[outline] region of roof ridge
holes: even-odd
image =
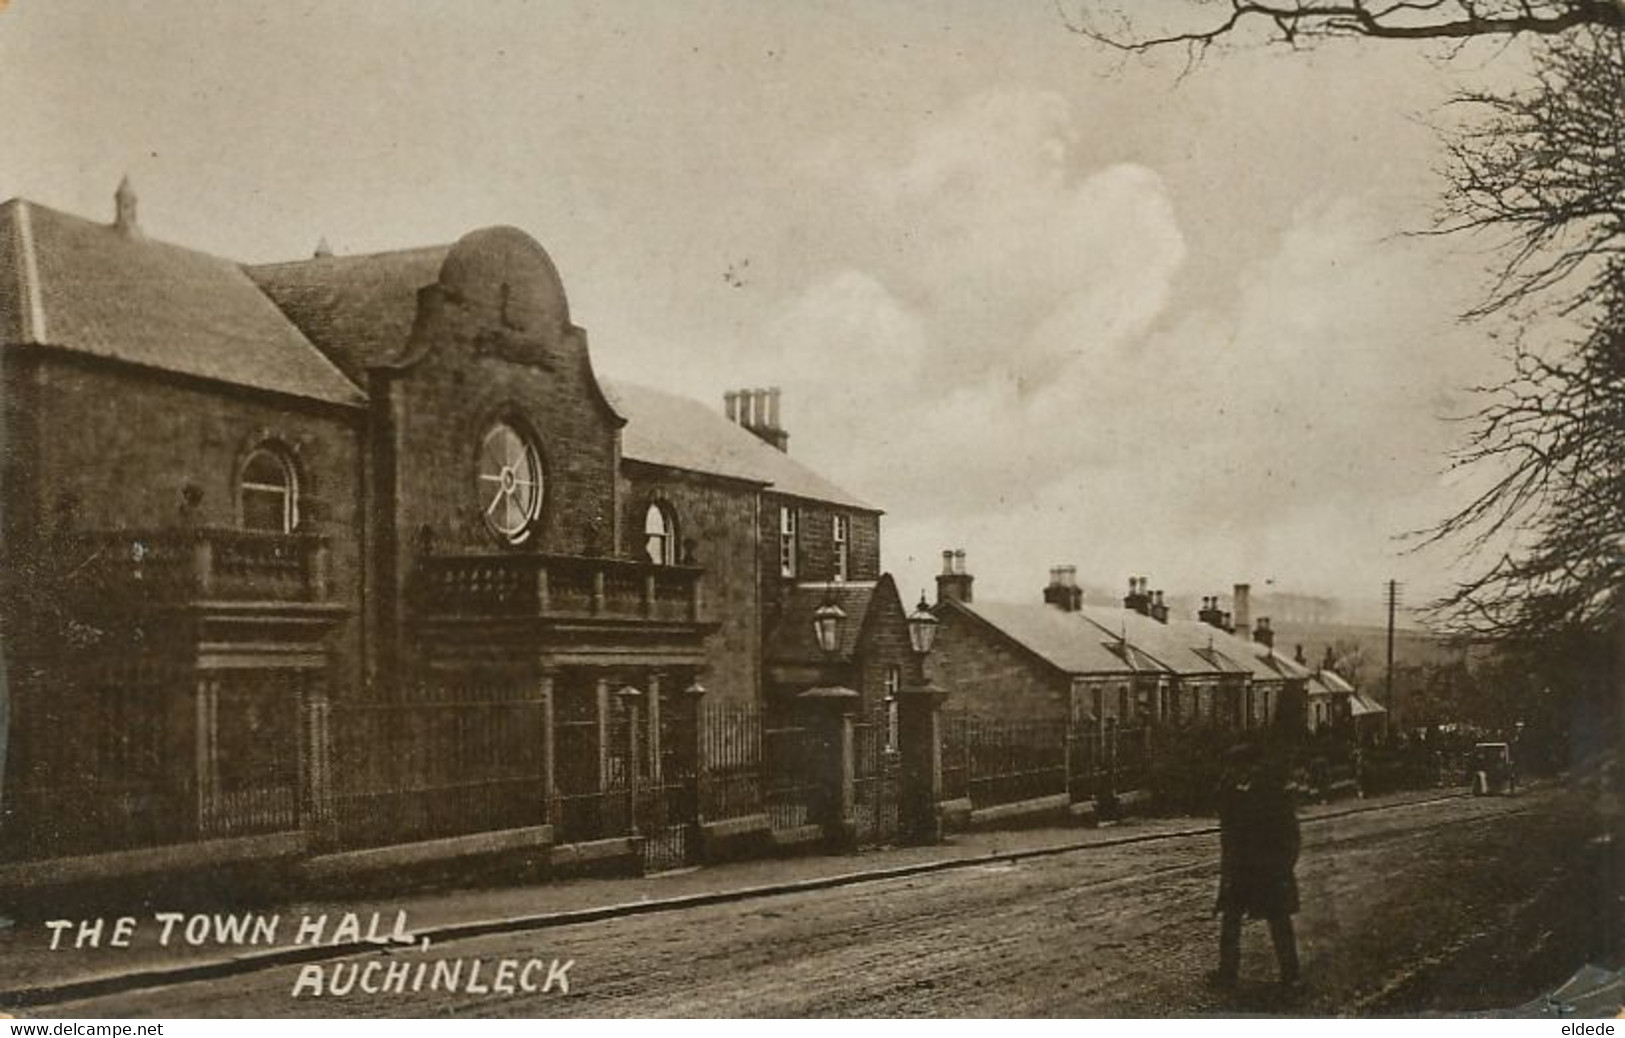
[[[425,253],[439,251],[449,252],[456,243],[439,243],[427,245],[412,246],[361,253],[340,255],[312,256],[300,259],[280,260],[258,263],[239,263],[244,269],[260,271],[278,268],[300,267],[318,264],[338,264],[353,261],[394,257],[412,253]]]
[[[31,203],[24,199],[13,199],[16,203],[17,247],[20,254],[18,268],[22,282],[23,296],[20,312],[22,341],[40,344],[48,342],[48,325],[43,304],[37,258],[32,228]]]

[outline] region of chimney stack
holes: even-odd
[[[1270,625],[1269,617],[1262,616],[1257,619],[1257,624],[1252,633],[1253,640],[1273,650],[1274,638],[1274,633]]]
[[[1233,607],[1234,623],[1232,630],[1243,632],[1244,635],[1252,629],[1252,620],[1250,596],[1250,585],[1246,583],[1238,583],[1233,586]]]
[[[138,200],[128,175],[121,179],[115,194],[115,212],[114,229],[129,237],[142,237],[142,232],[138,223],[137,208]]]
[[[780,425],[780,404],[782,392],[779,387],[732,390],[724,393],[725,413],[729,421],[745,428],[781,452],[787,452],[789,435]]]
[[[1225,615],[1218,607],[1219,596],[1203,596],[1202,601],[1202,607],[1196,616],[1199,621],[1213,627],[1223,629],[1225,625]]]
[[[1050,568],[1050,584],[1044,589],[1043,596],[1045,603],[1066,612],[1077,612],[1082,606],[1082,590],[1076,583],[1076,566],[1066,565]]]
[[[1160,589],[1153,592],[1150,607],[1150,616],[1159,623],[1167,624],[1169,616],[1169,609],[1164,601],[1164,592]]]
[[[955,550],[944,550],[942,554],[943,564],[942,572],[937,576],[938,603],[952,600],[970,604],[973,600],[973,578],[966,570],[966,554],[963,548]]]
[[[1151,597],[1147,589],[1148,585],[1148,578],[1130,576],[1129,581],[1129,594],[1123,599],[1124,608],[1138,613],[1142,615],[1150,615],[1151,603]]]

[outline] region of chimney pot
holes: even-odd
[[[137,214],[138,199],[128,174],[121,179],[115,194],[115,215],[114,228],[129,237],[142,237]]]
[[[1274,634],[1268,617],[1259,617],[1256,627],[1252,633],[1254,640],[1268,648],[1273,649]]]
[[[1043,596],[1045,603],[1066,612],[1077,612],[1082,606],[1082,592],[1076,583],[1076,567],[1072,565],[1059,565],[1051,568],[1051,577],[1049,586],[1045,588]]]
[[[726,416],[730,422],[738,424],[739,420],[739,392],[730,390],[724,393],[724,397]]]
[[[974,578],[966,572],[966,552],[962,549],[943,551],[943,572],[937,576],[938,602],[953,600],[969,604],[973,599],[972,589]]]
[[[775,386],[768,389],[767,393],[768,411],[766,425],[773,430],[778,430],[780,426],[780,411],[781,389]]]

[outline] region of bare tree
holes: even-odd
[[[1485,402],[1473,416],[1453,464],[1490,474],[1488,489],[1421,536],[1424,543],[1455,543],[1477,573],[1433,607],[1434,622],[1469,638],[1492,640],[1501,651],[1598,707],[1606,717],[1616,695],[1610,684],[1625,623],[1625,0],[1189,0],[1180,8],[1194,20],[1169,32],[1136,34],[1133,22],[1101,0],[1081,0],[1085,9],[1068,27],[1103,46],[1129,53],[1182,48],[1193,65],[1217,43],[1260,40],[1239,30],[1258,22],[1267,43],[1295,46],[1336,37],[1460,41],[1531,34],[1534,74],[1525,87],[1502,93],[1462,92],[1455,101],[1478,117],[1446,137],[1445,194],[1437,233],[1495,236],[1504,251],[1482,301],[1465,316],[1510,332],[1512,368],[1503,382],[1478,388]]]
[[[1363,37],[1400,40],[1462,40],[1488,36],[1557,35],[1585,26],[1625,29],[1625,0],[1272,0],[1187,0],[1191,24],[1160,33],[1139,35],[1124,8],[1086,0],[1068,22],[1069,29],[1106,46],[1125,52],[1143,52],[1175,46],[1186,47],[1194,60],[1210,47],[1257,23],[1276,42],[1292,45],[1330,37]]]
[[[1483,116],[1448,141],[1447,189],[1440,231],[1501,235],[1506,258],[1472,319],[1504,315],[1514,339],[1513,371],[1500,385],[1479,388],[1487,403],[1475,414],[1455,465],[1493,473],[1487,490],[1428,532],[1427,542],[1456,541],[1471,556],[1511,539],[1514,547],[1436,606],[1434,616],[1465,633],[1530,640],[1578,632],[1607,633],[1620,617],[1625,579],[1625,33],[1593,27],[1543,42],[1537,49],[1535,76],[1526,88],[1505,94],[1465,93],[1458,100]]]

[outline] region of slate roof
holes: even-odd
[[[1192,636],[1205,638],[1211,635],[1211,650],[1206,647],[1209,643],[1203,642],[1202,654],[1224,664],[1227,671],[1241,670],[1250,673],[1255,680],[1273,681],[1286,676],[1282,670],[1274,665],[1266,658],[1270,650],[1250,638],[1215,629],[1210,625],[1193,621],[1179,621],[1193,629]]]
[[[161,370],[336,404],[361,405],[365,395],[291,323],[235,262],[154,240],[19,199],[0,204],[0,343],[46,345]]]
[[[1309,668],[1282,654],[1273,649],[1254,642],[1259,658],[1286,680],[1308,680],[1312,673]]]
[[[451,245],[352,256],[330,257],[247,267],[246,272],[304,334],[352,378],[364,385],[366,368],[392,360],[404,348],[416,318],[418,290],[435,283]]]
[[[1309,683],[1311,692],[1321,692],[1327,694],[1353,694],[1355,690],[1352,685],[1334,671],[1327,669],[1318,669],[1312,673]]]
[[[1130,675],[1141,669],[1112,649],[1115,636],[1109,638],[1096,626],[1073,614],[1042,603],[1004,603],[984,602],[966,603],[955,601],[946,604],[978,618],[1047,663],[1068,674],[1097,674]]]
[[[1386,708],[1375,700],[1358,691],[1351,696],[1351,716],[1367,716],[1386,712]]]
[[[1208,645],[1205,632],[1213,629],[1192,622],[1175,620],[1165,624],[1128,609],[1085,605],[1078,613],[1112,639],[1123,638],[1126,642],[1170,671],[1186,676],[1223,674],[1228,669],[1195,651]]]
[[[767,639],[765,659],[774,663],[816,663],[830,659],[817,644],[813,621],[814,611],[832,599],[847,615],[840,627],[841,641],[836,654],[842,660],[852,659],[880,582],[818,582],[797,585],[789,591],[779,621]]]
[[[754,482],[780,493],[872,512],[880,511],[726,418],[720,411],[689,398],[626,382],[605,380],[602,385],[611,404],[628,420],[621,437],[623,458],[677,469],[718,475]]]

